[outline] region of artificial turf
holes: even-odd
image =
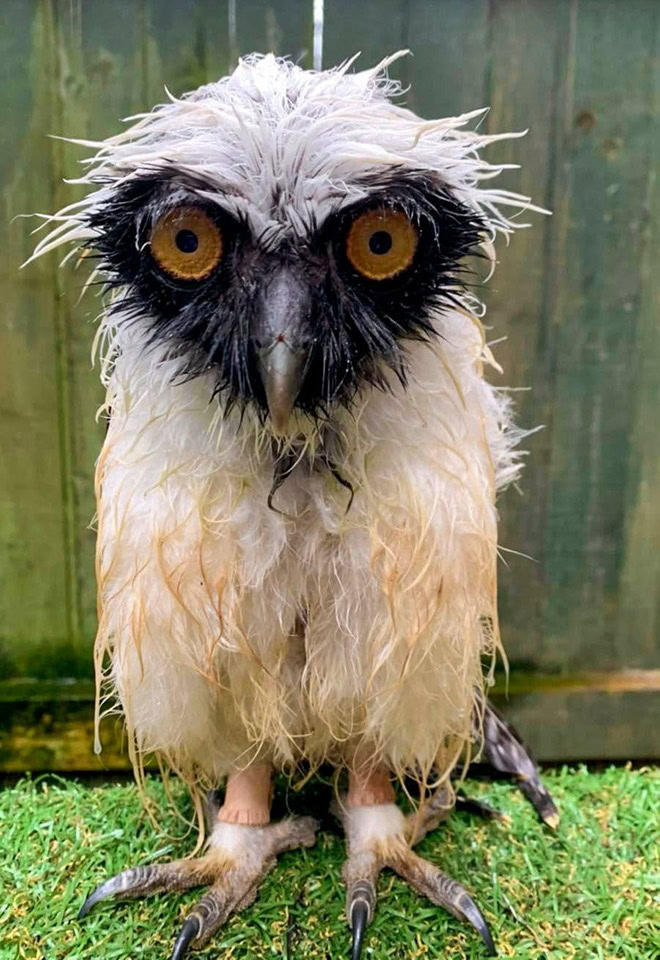
[[[562,817],[557,835],[539,823],[533,810],[511,784],[468,781],[464,789],[508,814],[508,822],[483,821],[465,813],[456,813],[417,849],[471,889],[491,925],[500,956],[541,960],[614,960],[650,960],[660,955],[660,769],[611,768],[601,772],[562,769],[545,773],[545,779],[559,805]],[[156,896],[147,900],[101,904],[81,923],[75,915],[86,893],[104,878],[132,864],[181,856],[193,846],[191,838],[175,840],[156,832],[144,813],[136,788],[128,782],[95,784],[46,776],[0,789],[0,959],[5,960],[88,960],[169,957],[175,933],[198,894]],[[348,955],[349,934],[343,914],[344,898],[341,875],[344,842],[330,819],[326,819],[315,848],[285,854],[263,884],[256,903],[228,923],[205,949],[190,956],[202,958],[334,958]],[[483,958],[486,953],[475,932],[415,895],[398,877],[381,875],[378,911],[368,932],[363,956],[369,960],[384,958]],[[319,812],[331,792],[317,782],[298,792],[279,786],[279,810]],[[181,831],[181,823],[171,811],[161,823],[168,832]],[[189,811],[183,791],[175,783],[173,792],[179,811]],[[153,779],[148,791],[163,799],[162,786]]]

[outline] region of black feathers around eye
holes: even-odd
[[[330,255],[322,284],[314,294],[314,346],[308,358],[307,374],[297,406],[314,416],[329,417],[335,402],[350,407],[358,391],[367,385],[387,391],[391,382],[390,370],[405,387],[407,376],[407,343],[442,336],[442,310],[462,305],[460,297],[466,284],[467,269],[461,262],[466,255],[477,255],[486,229],[479,215],[458,201],[443,184],[423,173],[362,182],[369,195],[364,201],[340,211],[321,227],[315,242]],[[377,270],[371,274],[357,267],[347,249],[347,239],[353,223],[367,213],[385,208],[401,214],[414,226],[417,238],[414,252],[406,266],[385,276]],[[388,230],[367,230],[367,248],[374,259],[388,256]]]
[[[217,208],[198,203],[194,188],[201,189],[202,183],[192,183],[171,171],[124,183],[88,221],[98,236],[94,244],[107,289],[122,291],[110,304],[109,311],[123,324],[139,323],[145,331],[145,351],[165,342],[170,357],[178,359],[181,381],[212,371],[215,377],[215,392],[222,397],[226,409],[252,401],[265,404],[249,337],[252,303],[247,293],[255,286],[252,276],[245,271],[245,264],[237,262],[236,251],[248,249],[250,239],[246,224]],[[209,213],[222,229],[223,251],[218,266],[206,277],[192,281],[180,280],[159,268],[149,250],[149,236],[154,223],[177,203],[199,205]],[[188,247],[192,245],[192,239],[184,235],[179,241]]]
[[[388,390],[390,370],[405,386],[407,371],[407,343],[442,335],[442,310],[461,305],[461,293],[469,277],[462,259],[477,252],[486,229],[479,215],[456,198],[445,184],[425,173],[393,174],[360,182],[366,199],[339,211],[303,237],[291,237],[279,246],[252,235],[247,224],[195,198],[204,185],[191,183],[173,171],[124,183],[88,221],[99,237],[95,244],[109,287],[124,289],[112,306],[122,323],[139,322],[147,328],[146,344],[166,343],[169,355],[179,358],[182,379],[210,372],[224,409],[250,406],[265,419],[266,400],[259,375],[252,333],[270,275],[283,266],[298,271],[310,285],[311,302],[305,375],[295,408],[320,421],[331,417],[336,403],[350,408],[357,393],[366,386]],[[155,222],[176,204],[199,206],[215,220],[222,235],[222,254],[209,274],[181,282],[158,267],[149,251],[149,236]],[[393,223],[406,221],[415,235],[410,253],[401,269],[381,269],[392,260],[395,233],[369,212],[391,211]],[[362,248],[368,267],[346,247],[352,224],[365,215],[368,226]],[[197,256],[198,235],[185,227],[172,235],[172,247],[183,256]]]
[[[403,213],[418,231],[418,247],[409,280],[423,279],[425,287],[435,288],[440,291],[456,284],[462,285],[461,277],[466,273],[460,263],[465,256],[478,254],[478,246],[485,233],[485,224],[479,215],[458,200],[442,182],[423,173],[413,175],[409,174],[361,181],[371,195],[364,201],[344,211],[331,221],[326,230],[334,248],[337,261],[350,274],[359,276],[360,272],[346,255],[346,239],[356,221],[365,214],[385,209]],[[391,249],[393,238],[390,231],[378,229],[376,222],[368,242],[368,248],[375,257],[386,255]],[[397,286],[406,278],[397,274],[394,278]]]

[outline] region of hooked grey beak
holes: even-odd
[[[281,268],[266,287],[260,316],[252,332],[253,339],[257,345],[258,370],[263,384],[273,431],[277,437],[285,434],[302,383],[309,339],[307,325],[310,303],[309,287],[288,268]]]

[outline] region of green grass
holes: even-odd
[[[510,816],[510,822],[485,822],[460,812],[420,845],[418,850],[472,890],[490,923],[501,956],[538,960],[656,958],[660,953],[660,769],[611,768],[598,774],[583,769],[548,772],[545,778],[560,807],[562,819],[556,836],[538,822],[532,809],[508,783],[468,783],[465,791],[497,806]],[[85,894],[108,875],[134,863],[179,856],[191,849],[192,839],[172,840],[165,833],[157,834],[144,814],[135,787],[128,783],[94,784],[51,777],[25,781],[0,791],[0,959],[5,960],[81,960],[142,957],[167,960],[176,930],[196,896],[195,892],[97,907],[83,924],[74,919]],[[263,884],[257,903],[230,921],[205,950],[191,956],[203,958],[345,958],[350,938],[343,915],[344,894],[341,877],[344,841],[328,818],[315,848],[286,854]],[[486,955],[475,932],[416,896],[397,877],[382,875],[378,911],[367,936],[364,958],[482,958]],[[299,793],[280,789],[279,806],[297,812],[326,805],[326,789],[314,783]],[[181,824],[170,812],[162,824],[171,832]],[[173,791],[180,810],[189,810],[182,790]],[[148,787],[155,796],[164,796],[156,779]]]

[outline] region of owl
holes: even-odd
[[[500,169],[484,160],[481,151],[496,139],[477,129],[483,111],[424,121],[400,103],[401,88],[386,72],[395,55],[366,71],[354,73],[352,60],[328,71],[307,71],[283,58],[255,55],[242,59],[232,74],[138,117],[121,133],[97,144],[80,180],[88,189],[85,198],[46,219],[51,228],[34,255],[68,244],[93,261],[105,295],[96,342],[106,394],[107,434],[97,465],[99,630],[95,650],[100,714],[117,706],[123,713],[139,783],[145,755],[154,755],[188,784],[198,805],[209,792],[209,826],[200,857],[130,868],[106,882],[86,900],[81,916],[106,895],[122,898],[206,886],[176,940],[172,960],[207,941],[232,912],[249,905],[280,851],[313,844],[318,824],[309,816],[270,823],[273,775],[330,766],[337,771],[336,810],[346,835],[346,908],[356,959],[375,908],[378,875],[387,866],[429,899],[476,927],[490,955],[496,951],[484,916],[463,885],[413,853],[413,845],[446,817],[455,799],[450,777],[480,745],[494,767],[517,776],[547,822],[555,823],[556,810],[523,746],[485,699],[499,645],[496,593],[497,530],[496,495],[520,475],[522,430],[513,423],[509,394],[487,382],[485,368],[499,369],[485,337],[473,258],[494,262],[494,243],[513,234],[531,200],[492,185]],[[419,803],[406,815],[397,804],[396,782],[418,783]]]

